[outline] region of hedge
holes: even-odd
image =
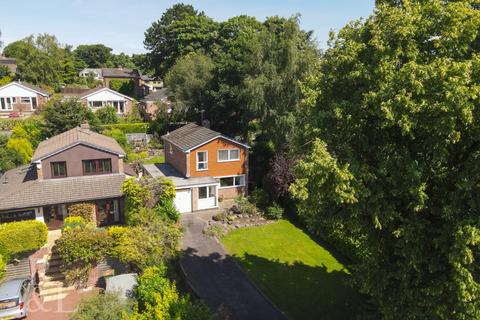
[[[147,123],[120,123],[118,124],[112,124],[104,125],[103,128],[107,130],[117,129],[121,130],[124,134],[131,133],[146,133],[149,126],[149,124]]]
[[[26,220],[28,221],[13,222],[0,224],[0,254],[8,260],[16,255],[26,252],[37,250],[46,244],[48,230],[46,225],[42,222],[34,220]]]
[[[0,119],[0,130],[12,130],[15,126],[15,125],[19,123],[32,122],[38,122],[42,121],[40,117],[36,116],[32,116],[28,118],[22,118],[18,119],[13,118],[13,119],[8,118]]]

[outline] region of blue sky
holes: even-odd
[[[165,10],[180,1],[154,0],[19,0],[2,3],[2,14],[0,20],[0,29],[2,33],[2,39],[6,44],[32,34],[43,33],[48,33],[56,35],[60,42],[72,45],[98,43],[102,43],[114,49],[114,52],[138,53],[146,51],[143,46],[144,32],[150,25],[160,17]],[[366,17],[373,12],[374,0],[306,0],[302,1],[288,0],[241,0],[231,1],[209,0],[183,1],[191,4],[199,10],[203,10],[209,16],[218,21],[223,21],[233,16],[244,14],[253,16],[262,21],[268,16],[277,15],[288,17],[296,13],[301,13],[301,27],[307,30],[313,30],[320,47],[325,48],[330,29],[337,30],[350,21],[362,17]]]

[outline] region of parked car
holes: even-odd
[[[30,299],[32,291],[32,282],[30,278],[20,278],[18,279],[14,279],[3,282],[0,286],[0,319],[17,319],[26,317],[28,312],[28,303]]]

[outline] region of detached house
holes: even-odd
[[[205,127],[191,123],[163,136],[166,164],[144,165],[145,171],[153,177],[166,177],[171,179],[176,187],[176,194],[175,205],[180,212],[188,212],[207,209],[217,208],[220,200],[234,198],[239,195],[247,193],[248,173],[248,146],[244,144]]]
[[[131,112],[133,107],[133,103],[134,99],[106,87],[100,87],[92,89],[66,88],[62,88],[62,94],[66,97],[74,97],[78,99],[87,106],[94,111],[99,109],[108,105],[113,106],[117,111],[117,115],[125,115]]]
[[[95,206],[95,216],[97,225],[101,226],[123,222],[123,205],[121,189],[122,184],[126,177],[134,175],[130,168],[124,165],[123,160],[125,153],[118,143],[112,138],[90,131],[87,126],[81,126],[70,130],[41,142],[35,151],[30,165],[19,167],[6,172],[0,179],[0,222],[5,222],[29,219],[36,219],[44,222],[52,229],[60,227],[64,218],[68,216],[68,205],[81,202],[92,202]]]
[[[12,82],[1,87],[0,88],[0,117],[16,117],[29,116],[48,101],[50,95],[47,91],[28,83],[22,82]]]

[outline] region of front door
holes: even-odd
[[[198,208],[199,210],[212,208],[216,207],[217,203],[216,186],[212,185],[213,186],[198,187]]]
[[[120,222],[118,200],[108,199],[100,200],[96,201],[96,216],[97,226],[105,226],[113,224]]]
[[[55,230],[61,228],[63,225],[63,221],[66,214],[66,206],[64,205],[55,205],[51,206],[43,207],[43,211],[45,223],[46,223],[49,230]]]

